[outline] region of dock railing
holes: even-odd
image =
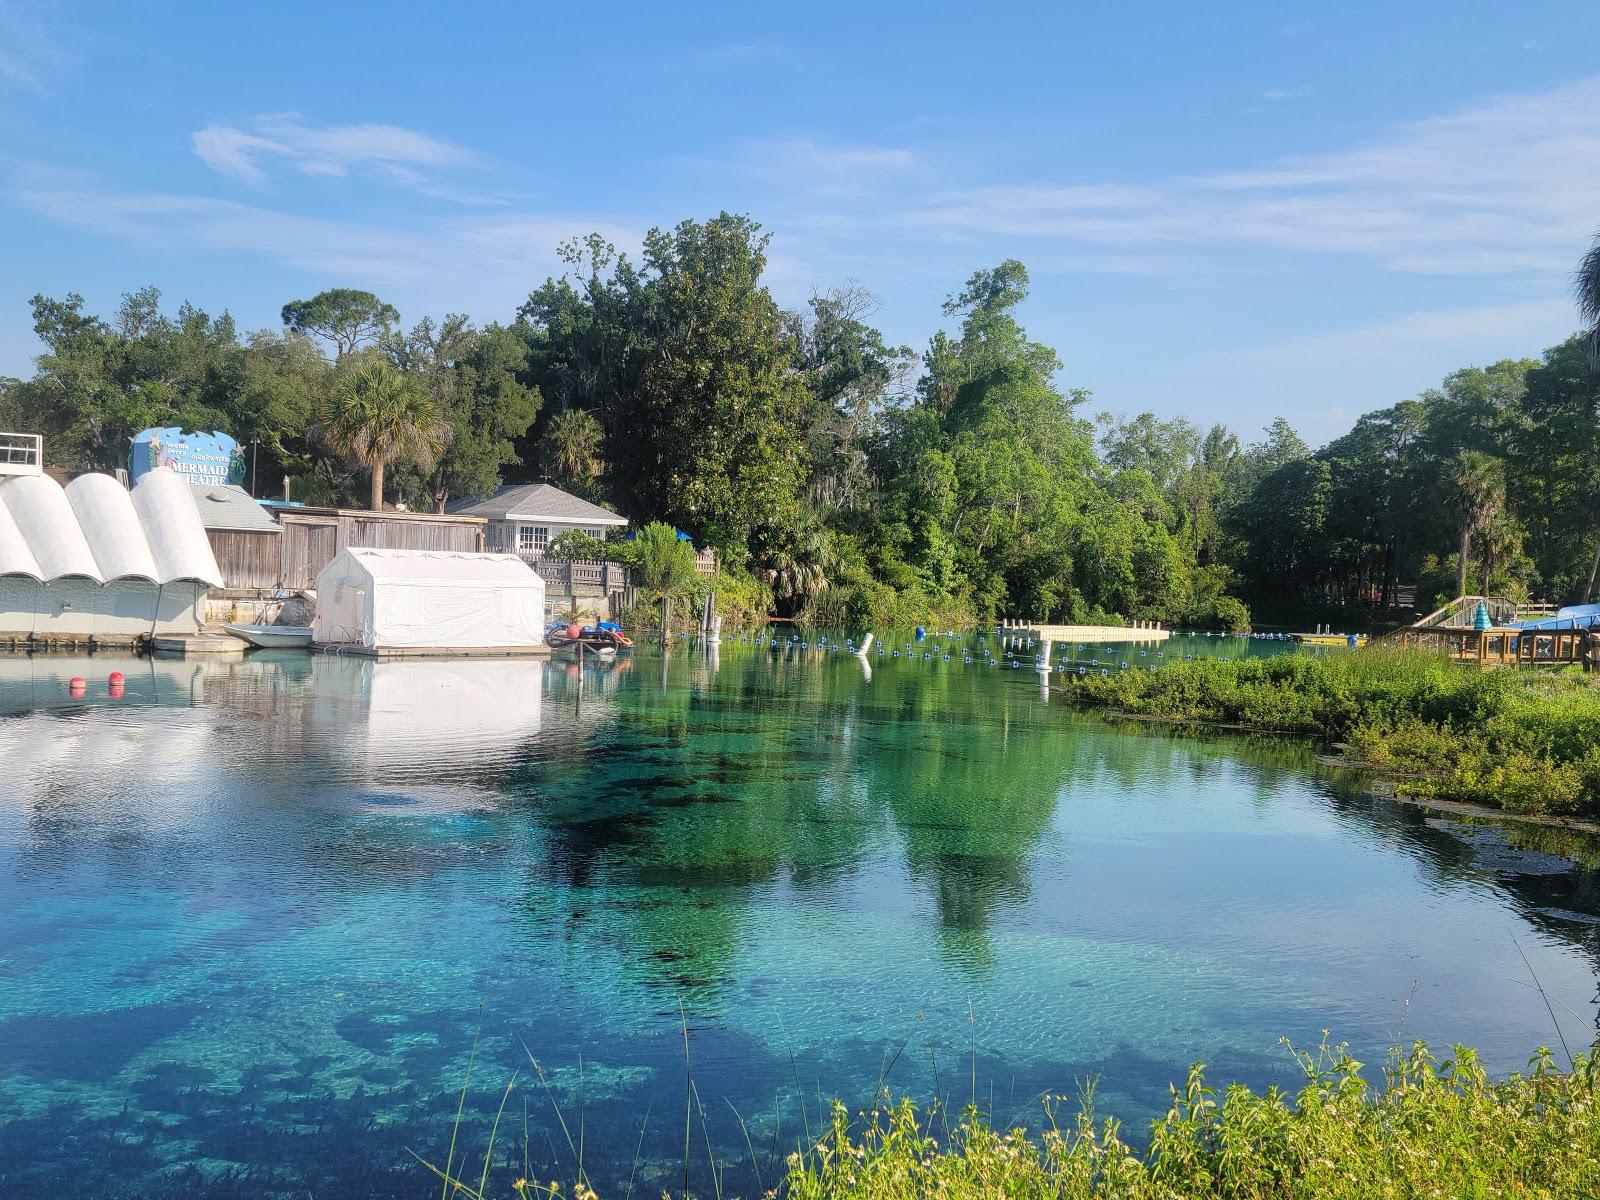
[[[1501,627],[1479,631],[1469,627],[1415,625],[1396,631],[1386,639],[1404,648],[1445,654],[1454,661],[1482,666],[1548,666],[1581,665],[1592,667],[1591,648],[1596,639],[1588,630],[1534,631]]]
[[[41,475],[43,471],[42,435],[10,432],[0,432],[0,476]]]

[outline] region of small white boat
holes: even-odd
[[[273,649],[302,649],[310,646],[312,639],[312,628],[300,626],[254,625],[246,624],[226,624],[225,630],[256,648]]]

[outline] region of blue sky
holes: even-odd
[[[1023,320],[1062,355],[1064,384],[1093,390],[1090,408],[1225,421],[1250,437],[1281,412],[1315,442],[1339,434],[1359,413],[1413,395],[1455,367],[1537,352],[1575,329],[1569,274],[1600,222],[1600,86],[1591,3],[872,5],[256,5],[0,0],[0,373],[25,374],[34,353],[27,297],[78,291],[102,314],[144,283],[255,328],[275,324],[282,302],[334,285],[371,288],[411,319],[452,310],[507,321],[528,290],[556,269],[555,244],[595,228],[630,247],[648,227],[727,210],[749,212],[774,234],[769,282],[784,304],[853,278],[882,298],[877,320],[891,338],[920,348],[940,322],[939,303],[975,269],[1017,256],[1034,277]]]

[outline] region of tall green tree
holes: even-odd
[[[523,463],[516,446],[538,416],[541,399],[537,389],[524,381],[529,351],[525,340],[513,331],[495,324],[477,330],[466,316],[449,314],[440,323],[424,317],[406,335],[391,334],[382,347],[391,364],[424,386],[449,434],[443,449],[424,467],[414,467],[404,485],[440,513],[452,497],[491,495],[501,484],[505,470]]]
[[[585,496],[592,494],[595,482],[604,469],[604,431],[598,420],[588,411],[574,408],[555,415],[546,425],[543,460],[547,469],[563,487]]]
[[[399,320],[399,311],[370,292],[347,288],[326,289],[310,299],[290,301],[281,309],[281,321],[287,329],[326,340],[339,358],[366,345],[374,345],[384,339]]]
[[[379,358],[370,358],[348,368],[338,380],[319,423],[320,436],[332,450],[371,473],[370,508],[375,512],[383,509],[385,471],[392,463],[403,462],[431,467],[448,442],[449,430],[427,390],[417,381]]]
[[[1457,595],[1466,594],[1466,582],[1474,540],[1483,528],[1503,510],[1505,502],[1505,484],[1503,463],[1481,451],[1466,450],[1459,452],[1450,469],[1451,507],[1460,530],[1458,558]]]
[[[1590,248],[1581,260],[1574,277],[1574,291],[1580,318],[1588,328],[1592,353],[1600,358],[1600,235],[1597,235]]]
[[[649,231],[638,266],[597,237],[570,245],[563,250],[576,278],[547,282],[518,312],[563,404],[591,411],[606,432],[608,492],[633,517],[660,516],[712,543],[733,563],[763,562],[795,529],[805,468],[801,433],[806,405],[804,382],[793,369],[793,349],[783,330],[782,313],[761,281],[769,239],[751,219],[724,213],[715,219]]]

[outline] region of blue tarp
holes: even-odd
[[[1588,629],[1600,624],[1600,604],[1590,604],[1563,607],[1553,616],[1519,623],[1518,627],[1525,630],[1545,632],[1572,629]]]

